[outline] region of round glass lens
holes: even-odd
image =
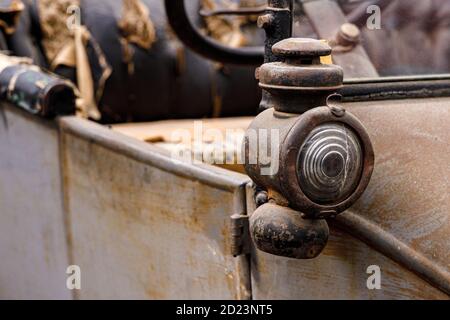
[[[359,183],[363,169],[363,156],[361,142],[357,135],[351,128],[344,124],[340,123],[328,123],[319,126],[313,130],[302,147],[298,159],[297,168],[299,183],[302,190],[312,201],[321,204],[336,204],[341,202],[348,198],[356,189]]]

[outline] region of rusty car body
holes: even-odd
[[[173,157],[168,149],[160,146],[161,138],[138,135],[136,128],[159,131],[163,128],[192,127],[194,120],[178,120],[141,124],[103,124],[72,115],[63,115],[49,118],[33,114],[6,101],[0,103],[0,298],[17,299],[269,299],[450,299],[450,76],[437,74],[425,76],[379,77],[362,44],[353,44],[354,50],[332,53],[334,62],[342,66],[346,77],[343,86],[334,88],[344,98],[338,104],[357,118],[366,130],[375,154],[371,179],[367,179],[367,187],[344,213],[324,217],[329,227],[328,243],[314,259],[295,259],[267,253],[258,249],[251,237],[249,221],[259,206],[255,182],[241,169],[189,163]],[[243,51],[214,43],[212,50],[198,49],[203,53],[222,61],[242,57],[263,64],[265,50],[271,50],[274,43],[293,35],[281,32],[267,38],[277,41],[260,48]],[[306,1],[304,10],[314,24],[320,3],[334,12],[327,30],[322,24],[314,29],[319,38],[330,39],[348,17],[335,10],[336,1]],[[68,290],[66,268],[77,264],[82,270],[82,290]],[[382,275],[381,288],[372,290],[367,287],[369,266],[379,266]],[[245,130],[254,120],[253,116],[220,120]],[[262,13],[291,14],[293,9],[277,10],[270,6]],[[272,205],[269,209],[275,214],[290,209]],[[270,95],[263,94],[262,110],[270,104]],[[179,36],[188,42],[198,36],[192,33]],[[289,1],[275,1],[268,4],[285,6]],[[169,11],[181,21],[184,14]],[[281,24],[281,30],[290,30]],[[259,25],[266,26],[263,18]]]

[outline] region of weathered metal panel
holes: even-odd
[[[162,150],[81,119],[70,117],[60,119],[64,189],[61,184],[57,129],[54,123],[32,117],[19,110],[2,106],[0,119],[0,298],[71,298],[71,293],[65,288],[68,262],[82,266],[82,287],[76,298],[250,298],[249,267],[246,257],[232,258],[229,216],[246,212],[243,187],[249,181],[246,176],[207,166],[193,166],[170,159]],[[366,126],[374,144],[377,160],[373,179],[367,191],[351,212],[342,215],[337,226],[351,227],[344,232],[333,226],[329,245],[322,256],[311,262],[274,257],[254,251],[252,262],[252,292],[255,299],[272,298],[372,298],[449,298],[445,293],[450,265],[449,179],[450,133],[448,126],[450,98],[437,99],[355,103],[346,105]],[[367,269],[371,264],[380,266],[382,273],[382,290],[366,289]],[[350,215],[356,215],[381,231],[361,235],[348,224]],[[363,238],[371,247],[354,238],[350,234]],[[69,238],[65,236],[64,221],[69,231]],[[250,198],[246,205],[251,209],[253,202]],[[399,242],[398,250],[391,246]]]
[[[272,256],[258,252],[252,261],[252,280],[253,298],[258,299],[448,299],[447,295],[431,286],[418,277],[358,240],[341,231],[332,228],[328,245],[321,256],[314,260],[296,260]],[[368,290],[367,281],[371,274],[367,274],[367,268],[372,265],[378,265],[381,270],[381,290]]]
[[[73,296],[66,286],[66,269],[69,265],[61,197],[61,187],[58,140],[58,132],[54,123],[39,119],[15,108],[1,104],[0,109],[0,270],[0,298],[17,299],[69,299]]]
[[[450,99],[445,98],[353,103],[347,105],[347,109],[356,115],[366,126],[374,145],[376,157],[375,169],[371,183],[362,198],[352,209],[353,213],[383,232],[361,235],[355,230],[348,230],[344,234],[333,227],[329,245],[322,256],[312,261],[298,261],[279,258],[256,252],[252,264],[252,282],[253,296],[258,299],[269,298],[431,298],[449,298],[446,294],[450,277],[450,212],[450,169],[450,131],[447,124],[450,114]],[[366,285],[366,268],[371,265],[379,265],[382,272],[382,290],[367,290]],[[341,225],[351,226],[348,222],[349,215],[345,212],[339,219]],[[362,238],[375,250],[350,237],[350,233]],[[391,245],[396,243],[400,244],[396,250]]]
[[[353,210],[382,228],[426,257],[438,266],[450,272],[450,130],[449,126],[450,112],[450,98],[436,98],[435,99],[394,101],[387,103],[376,102],[356,103],[349,105],[349,109],[362,120],[371,134],[377,156],[375,169],[372,181],[365,195],[356,205]]]
[[[328,244],[322,255],[313,260],[297,260],[273,256],[253,249],[251,262],[252,268],[252,288],[253,298],[258,300],[269,299],[448,299],[447,295],[433,287],[423,280],[403,267],[367,245],[335,227],[331,227],[331,232]],[[368,266],[380,266],[381,274],[381,290],[368,290],[367,281],[371,274],[367,273]],[[249,212],[254,210],[253,189],[249,186],[247,190],[247,204]]]
[[[61,120],[67,208],[72,233],[71,246],[74,264],[80,265],[82,272],[82,287],[77,298],[86,299],[130,298],[143,299],[179,299],[184,298],[207,299],[245,299],[250,297],[248,264],[245,257],[233,258],[231,254],[230,216],[234,214],[245,212],[245,193],[244,186],[249,180],[246,176],[207,166],[193,166],[173,160],[160,149],[80,119],[69,117]]]

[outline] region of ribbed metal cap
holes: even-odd
[[[282,62],[277,62],[267,63],[261,66],[258,74],[261,88],[270,90],[280,88],[287,90],[312,90],[323,91],[336,90],[342,86],[343,78],[343,70],[338,66],[330,64],[321,64],[320,57],[331,54],[331,49],[327,43],[318,40],[302,38],[289,38],[281,41],[274,45],[272,49],[274,53],[284,58]]]
[[[326,43],[322,41],[313,39],[303,38],[290,38],[281,41],[275,44],[272,48],[272,52],[277,55],[288,57],[318,57],[330,55],[332,51],[331,47]]]

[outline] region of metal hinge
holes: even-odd
[[[233,256],[236,257],[241,255],[250,254],[250,246],[249,223],[249,216],[240,214],[236,214],[231,217],[231,251]]]

